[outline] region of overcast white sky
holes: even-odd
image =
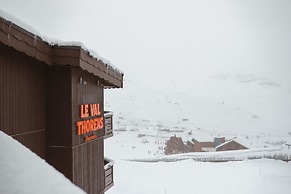
[[[31,0],[27,1],[19,0],[0,0],[1,9],[10,13],[27,23],[46,36],[68,41],[81,41],[89,48],[94,50],[103,57],[109,60],[116,66],[125,72],[125,78],[131,80],[144,80],[155,81],[157,76],[161,75],[160,81],[164,80],[164,84],[170,79],[178,82],[186,77],[196,77],[221,73],[236,74],[234,73],[256,74],[283,82],[290,86],[291,58],[291,0],[169,0],[86,0],[82,1],[76,0],[53,0],[47,1]]]

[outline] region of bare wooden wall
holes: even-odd
[[[19,141],[34,152],[43,158],[45,158],[45,105],[46,101],[45,94],[45,64],[36,60],[33,58],[28,56],[0,43],[0,129],[6,133]]]
[[[104,129],[87,133],[88,134],[78,135],[77,132],[76,122],[82,120],[84,118],[80,118],[80,105],[98,103],[100,104],[100,116],[103,116],[103,108],[104,104],[103,99],[103,87],[98,85],[97,84],[97,77],[77,67],[55,66],[48,66],[47,71],[47,147],[47,158],[48,162],[61,172],[74,183],[83,189],[88,193],[101,193],[104,189],[105,178],[104,169]],[[84,141],[85,137],[95,134],[97,138],[87,142]],[[87,83],[85,84],[80,84],[80,76]],[[89,117],[85,119],[89,119],[92,117]]]

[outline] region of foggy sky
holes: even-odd
[[[195,0],[126,0],[122,1],[116,0],[91,0],[87,1],[67,0],[54,0],[41,2],[37,0],[24,1],[20,0],[0,0],[2,10],[9,12],[28,24],[32,26],[42,34],[49,37],[67,41],[80,41],[125,72],[125,79],[151,82],[158,81],[165,85],[170,82],[181,83],[185,79],[190,82],[192,78],[205,77],[215,74],[255,74],[273,79],[291,87],[290,73],[291,69],[291,1],[287,0]]]

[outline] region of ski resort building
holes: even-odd
[[[222,151],[237,150],[248,149],[248,148],[237,142],[233,139],[230,140],[219,145],[215,147],[216,151]]]
[[[112,113],[104,111],[104,88],[123,88],[123,73],[116,68],[89,52],[82,46],[60,46],[50,43],[28,29],[16,24],[0,15],[0,130],[16,139],[50,164],[87,193],[102,194],[113,185],[113,162],[108,159],[104,158],[104,140],[112,136]]]
[[[166,145],[164,149],[164,153],[167,155],[172,154],[177,154],[184,153],[188,152],[187,147],[185,146],[181,137],[172,136],[166,143]]]
[[[225,141],[225,137],[220,137],[214,138],[214,142],[200,142],[193,138],[191,141],[186,141],[188,142],[184,143],[181,137],[176,137],[176,135],[173,135],[167,142],[166,140],[166,145],[164,149],[164,153],[167,155],[172,154],[186,153],[193,152],[206,152],[225,151],[246,149],[248,149],[248,148],[239,143],[235,141],[235,138],[230,139]]]

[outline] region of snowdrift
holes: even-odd
[[[84,194],[85,192],[76,186],[62,174],[55,169],[38,156],[25,147],[17,141],[11,137],[0,131],[0,153],[1,157],[0,162],[0,193],[11,194],[19,193],[26,194],[40,194],[38,193],[47,194],[62,194],[66,193],[75,194]]]

